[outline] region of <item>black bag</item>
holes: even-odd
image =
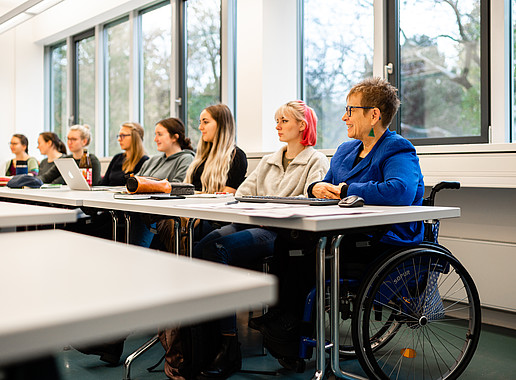
[[[179,369],[179,373],[187,380],[196,378],[202,370],[207,368],[213,360],[221,343],[221,336],[218,325],[218,320],[201,323],[186,327],[180,328],[180,338],[182,343],[183,357],[183,361]]]
[[[158,335],[160,342],[165,350],[164,361],[164,371],[168,378],[174,380],[187,380],[194,379],[199,375],[201,371],[209,366],[216,355],[220,342],[221,336],[218,326],[218,321],[211,321],[190,326],[178,328],[172,328],[160,331]],[[151,372],[159,363],[148,369]]]

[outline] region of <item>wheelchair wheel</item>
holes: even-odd
[[[479,295],[472,279],[460,262],[443,249],[434,249],[430,245],[397,252],[383,262],[363,284],[356,301],[356,309],[354,313],[352,331],[358,358],[362,366],[370,378],[379,379],[455,379],[461,374],[470,362],[479,340],[481,320]],[[389,339],[379,347],[375,347],[373,338],[388,326],[391,318],[400,326],[389,334],[385,332],[381,336]]]

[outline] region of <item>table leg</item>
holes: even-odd
[[[316,371],[313,377],[313,380],[319,380],[323,378],[326,365],[325,350],[325,330],[324,321],[325,275],[325,248],[327,241],[327,237],[321,237],[318,243],[316,253],[316,364],[315,369]]]
[[[117,241],[117,235],[118,217],[115,211],[111,210],[109,212],[111,216],[112,220],[112,239],[113,241]]]
[[[129,213],[125,212],[124,215],[125,220],[126,222],[125,227],[126,225],[125,234],[125,240],[126,244],[129,244],[130,242],[130,235],[131,221],[131,217]]]
[[[339,310],[340,288],[340,269],[339,265],[340,259],[340,245],[344,235],[340,235],[333,239],[331,248],[332,252],[331,271],[330,302],[330,309],[331,343],[331,364],[332,370],[336,377],[347,379],[367,380],[367,378],[345,372],[340,368],[340,359],[339,350],[340,346],[339,337]]]
[[[181,218],[179,217],[171,217],[174,221],[174,253],[177,255],[181,254],[180,253],[180,243],[181,235],[180,237],[181,231]]]
[[[195,222],[198,220],[195,218],[189,218],[187,225],[187,234],[188,232],[187,239],[188,254],[191,259],[193,256],[193,246],[194,234]]]

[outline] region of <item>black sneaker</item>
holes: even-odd
[[[259,331],[263,333],[263,330],[266,323],[275,319],[280,315],[280,311],[277,309],[270,309],[268,312],[260,316],[252,318],[249,319],[248,323],[248,327],[255,330]]]

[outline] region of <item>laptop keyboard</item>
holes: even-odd
[[[274,203],[302,204],[309,205],[336,205],[341,200],[339,199],[311,198],[301,197],[290,197],[268,196],[236,196],[235,199],[242,202]]]

